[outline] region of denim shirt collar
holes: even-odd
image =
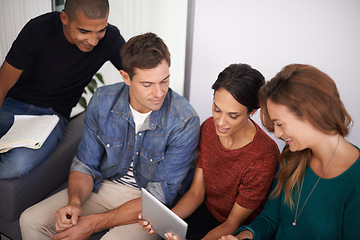
[[[148,123],[148,129],[150,130],[154,130],[158,127],[162,129],[165,129],[166,123],[166,119],[167,121],[166,115],[169,110],[170,95],[172,90],[169,88],[164,100],[162,107],[158,110],[157,111],[153,111],[150,116],[150,120]],[[116,119],[117,118],[121,116],[127,121],[129,121],[130,116],[132,116],[131,111],[129,105],[129,87],[130,86],[126,85],[124,90],[119,96],[117,101],[113,108],[111,109],[111,113],[117,115]]]

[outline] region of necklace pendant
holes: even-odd
[[[295,221],[291,224],[294,226],[296,226],[296,221]]]

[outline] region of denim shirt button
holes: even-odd
[[[138,155],[138,152],[136,152],[136,155]]]
[[[143,135],[141,134],[143,133],[139,133],[139,136]]]
[[[153,162],[153,159],[150,159],[150,162]]]
[[[109,148],[110,146],[110,144],[108,144],[105,146]]]

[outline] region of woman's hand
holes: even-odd
[[[253,234],[252,232],[248,230],[243,230],[245,231],[240,232],[236,237],[241,240],[248,239],[253,239]]]
[[[251,239],[249,240],[253,239],[253,233],[248,230],[243,230],[245,231],[240,232],[236,237],[231,235],[226,236],[222,236],[219,240],[244,240]]]
[[[218,240],[238,240],[240,239],[232,235],[226,235],[228,236],[223,236]]]
[[[171,234],[173,233],[165,233],[166,240],[179,240],[179,238],[177,236],[173,235]]]
[[[151,235],[157,232],[153,229],[152,228],[152,227],[149,222],[143,219],[142,218],[141,212],[138,216],[139,221],[138,222],[139,225],[143,227],[142,228],[143,230],[148,232],[149,235]]]
[[[138,216],[139,221],[138,222],[139,225],[143,227],[142,228],[143,230],[148,232],[149,235],[155,234],[156,232],[152,227],[150,223],[146,220],[142,219],[142,217],[141,212]],[[180,240],[174,235],[172,235],[172,233],[166,233],[165,236],[167,240]]]

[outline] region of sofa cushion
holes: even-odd
[[[69,170],[73,157],[77,150],[78,145],[81,139],[83,127],[83,120],[86,113],[82,113],[70,120],[66,127],[64,135],[62,139],[55,148],[53,152],[39,165],[27,175],[19,178],[7,179],[0,179],[0,219],[7,221],[13,221],[18,218],[25,209],[42,200],[67,180],[69,174]]]

